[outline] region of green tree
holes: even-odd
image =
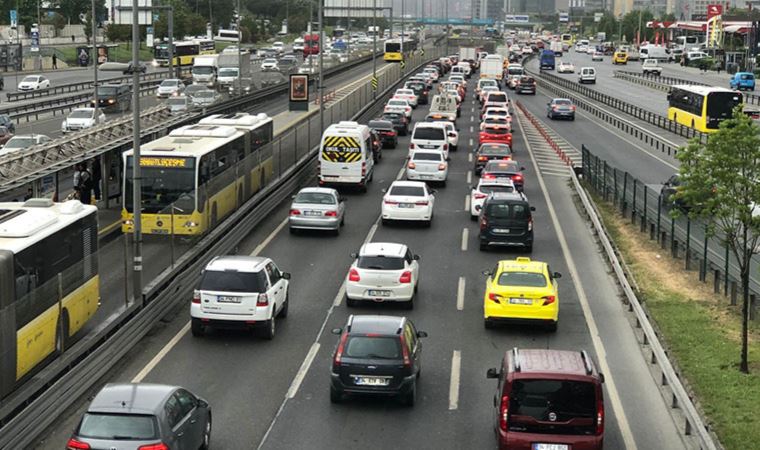
[[[164,4],[173,6],[173,39],[178,40],[187,35],[194,35],[205,34],[206,26],[206,22],[204,18],[190,10],[185,0],[167,0]],[[159,14],[159,19],[155,24],[155,36],[160,39],[168,36],[168,11],[161,11]]]
[[[606,33],[607,39],[613,41],[619,39],[618,32],[618,22],[616,18],[609,12],[605,12],[602,16],[600,20],[597,24],[597,31]]]
[[[689,216],[701,218],[707,226],[708,233],[721,239],[734,256],[740,271],[742,299],[742,336],[740,360],[740,370],[744,373],[749,373],[748,354],[748,327],[750,300],[749,290],[750,264],[752,256],[760,252],[760,165],[760,128],[737,106],[732,118],[722,122],[718,131],[710,137],[705,145],[693,140],[678,155],[682,185],[677,195],[690,207]]]
[[[89,12],[91,9],[91,0],[58,0],[54,2],[54,6],[57,7],[57,12],[67,19],[69,23],[76,24],[81,23],[79,15],[84,12]]]
[[[67,21],[61,14],[55,13],[51,16],[44,16],[42,19],[42,23],[44,24],[53,25],[55,32],[55,37],[58,37],[59,33],[67,24]]]

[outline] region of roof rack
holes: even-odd
[[[587,375],[591,375],[593,372],[593,368],[591,364],[590,358],[585,350],[581,350],[581,357],[584,363],[585,368],[586,372]]]
[[[519,356],[519,351],[517,347],[514,347],[512,350],[514,367],[516,372],[520,372],[521,370],[521,366]]]

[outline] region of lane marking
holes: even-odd
[[[116,228],[120,226],[121,226],[122,222],[121,220],[117,220],[98,231],[98,235],[101,236],[109,233]]]
[[[470,138],[469,141],[469,146],[473,148],[474,142],[473,138]],[[471,159],[471,154],[469,155],[470,157]]]
[[[466,282],[465,277],[459,277],[457,291],[457,310],[462,311],[464,306],[464,302],[465,290]]]
[[[160,362],[177,344],[190,329],[191,322],[189,320],[170,341],[161,349],[147,365],[143,367],[131,381],[133,383],[140,383]]]
[[[536,177],[546,202],[548,211],[550,216],[562,250],[563,256],[570,272],[571,279],[575,280],[573,284],[581,306],[584,317],[588,326],[591,340],[597,355],[598,363],[604,373],[611,374],[605,381],[611,403],[626,449],[636,450],[637,446],[632,432],[618,391],[609,366],[607,362],[605,347],[600,338],[600,333],[593,316],[585,290],[580,281],[580,277],[573,256],[572,256],[541,172],[537,163],[533,158],[533,152],[529,143],[521,120],[517,120],[518,125],[531,158],[532,164],[536,173]]]
[[[472,172],[470,171],[467,172],[466,181],[469,186],[472,182]]]
[[[472,126],[470,126],[470,133],[474,132],[474,127]]]
[[[476,121],[474,119],[474,116],[471,115],[470,121],[472,122]]]
[[[346,288],[346,281],[344,280],[335,297],[332,305],[336,307],[341,305],[342,300],[345,296]]]
[[[298,371],[287,393],[287,398],[291,399],[295,397],[304,379],[320,348],[320,344],[316,342],[312,344],[312,345],[306,357]]]
[[[265,238],[265,240],[260,243],[254,250],[249,256],[258,256],[263,249],[273,240],[276,236],[288,223],[288,216]]]
[[[449,403],[448,410],[454,410],[458,409],[460,379],[461,359],[461,352],[458,350],[454,350],[452,355],[450,384],[449,391]]]
[[[473,157],[472,153],[469,153],[468,156],[468,162],[470,162],[471,163],[473,159]]]
[[[464,210],[469,213],[471,208],[470,207],[471,196],[470,195],[466,195],[465,200],[465,205]]]
[[[461,250],[463,251],[467,251],[468,247],[469,229],[467,228],[463,228],[462,232],[461,243]]]

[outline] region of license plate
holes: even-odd
[[[323,176],[322,178],[326,180],[336,180],[340,177],[336,176]]]
[[[304,214],[306,216],[320,216],[322,215],[321,211],[305,211]]]
[[[388,297],[391,295],[391,291],[385,290],[369,290],[368,293],[370,296],[383,297]]]
[[[414,208],[414,204],[410,203],[400,203],[398,204],[399,208]]]
[[[510,304],[527,305],[532,305],[532,301],[531,299],[521,298],[510,298],[509,301]]]
[[[420,175],[420,179],[427,180],[431,180],[435,178],[433,175]]]
[[[496,234],[497,233],[509,234],[510,230],[508,229],[501,229],[497,228],[493,230]]]
[[[217,298],[217,302],[222,303],[240,303],[241,301],[241,297],[229,296],[218,296]]]
[[[534,443],[532,446],[532,450],[569,450],[569,446],[565,444],[556,444],[538,443]]]
[[[370,386],[387,386],[389,383],[389,379],[385,378],[375,377],[355,377],[355,385]]]
[[[419,146],[425,149],[435,149],[439,147],[436,145],[421,145]]]

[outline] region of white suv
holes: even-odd
[[[198,289],[194,293],[190,309],[191,319],[191,328],[193,336],[202,336],[205,332],[206,327],[233,328],[255,328],[263,338],[272,340],[275,333],[275,317],[287,317],[290,273],[281,272],[271,259],[263,257],[241,256],[219,256],[208,263],[202,274]]]
[[[349,307],[355,306],[358,301],[391,302],[403,302],[408,309],[412,309],[414,297],[418,287],[419,273],[419,256],[412,253],[406,245],[395,243],[374,243],[363,244],[358,254],[352,254],[354,261],[349,270],[346,283],[346,302]]]

